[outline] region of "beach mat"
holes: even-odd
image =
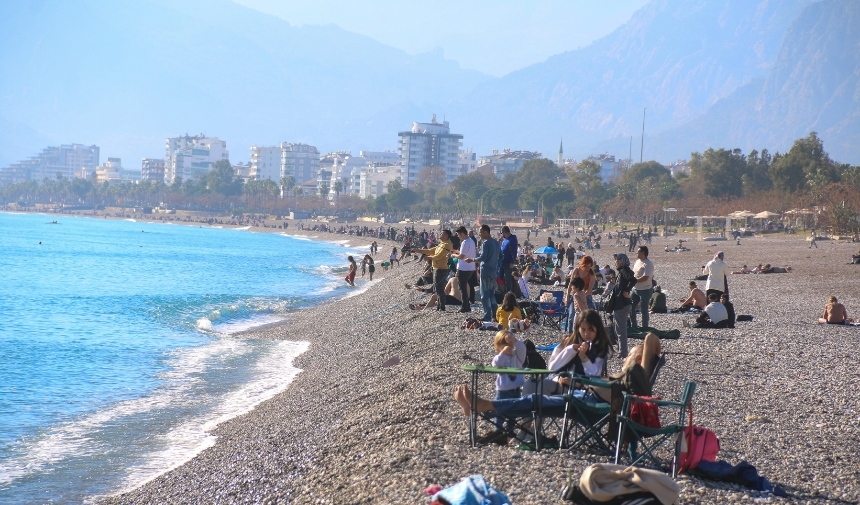
[[[676,329],[668,330],[660,330],[650,327],[643,327],[639,328],[629,327],[627,329],[627,338],[644,340],[647,333],[654,333],[660,340],[669,339],[676,340],[680,338],[681,335],[680,330]]]

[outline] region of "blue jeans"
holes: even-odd
[[[522,393],[522,387],[509,390],[496,390],[496,392],[494,400],[517,399],[521,397]],[[500,431],[503,427],[504,423],[504,419],[500,417],[495,417],[494,422],[495,425]]]
[[[613,326],[618,339],[620,352],[620,356],[622,359],[627,357],[628,353],[627,326],[628,320],[632,309],[632,305],[627,305],[612,312]]]
[[[567,313],[566,323],[565,329],[566,333],[572,333],[574,330],[575,319],[577,315],[574,310],[574,304],[572,298],[568,306]]]
[[[653,294],[653,288],[642,290],[634,289],[631,294],[631,299],[633,306],[633,310],[631,311],[630,318],[633,326],[638,327],[635,307],[641,302],[640,306],[642,318],[642,327],[646,327],[649,326],[650,318],[649,310],[650,300]]]
[[[531,416],[532,411],[537,411],[538,401],[542,401],[542,413],[547,416],[560,417],[564,415],[565,407],[565,401],[564,396],[560,395],[549,396],[545,395],[529,394],[529,395],[513,399],[498,399],[492,401],[495,412],[502,415],[517,417]]]
[[[496,281],[494,272],[489,276],[484,274],[482,270],[480,282],[480,295],[484,313],[483,318],[484,321],[493,321],[498,307],[495,296],[495,289]]]

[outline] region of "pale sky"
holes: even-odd
[[[475,69],[494,76],[500,76],[546,59],[550,56],[583,46],[611,32],[629,19],[635,11],[646,4],[648,0],[468,0],[401,1],[397,2],[377,0],[354,1],[334,0],[233,0],[239,4],[279,17],[295,25],[335,24],[347,30],[364,35],[412,54],[423,53],[441,46],[447,59],[457,60],[463,68]]]

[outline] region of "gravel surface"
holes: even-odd
[[[471,474],[481,474],[519,504],[561,503],[557,495],[570,472],[577,478],[585,466],[608,459],[584,452],[544,451],[538,453],[519,451],[514,444],[470,449],[465,419],[452,397],[452,387],[469,379],[459,366],[473,362],[489,363],[493,355],[490,332],[459,330],[462,313],[413,312],[405,308],[417,295],[403,285],[418,277],[418,264],[414,262],[378,274],[384,279],[363,294],[299,312],[286,324],[236,337],[311,341],[311,348],[294,363],[303,370],[286,391],[244,415],[220,424],[214,431],[218,442],[185,464],[126,494],[105,499],[102,503],[430,503],[422,492],[429,484],[448,486]],[[680,341],[664,341],[664,351],[671,352],[654,393],[675,400],[687,378],[699,383],[694,400],[695,424],[711,428],[722,442],[719,457],[733,464],[746,460],[757,467],[761,475],[786,489],[791,498],[777,498],[735,486],[681,475],[681,503],[860,503],[860,393],[859,328],[815,325],[829,294],[837,295],[852,316],[860,315],[860,266],[846,264],[859,244],[819,242],[820,248],[810,250],[802,237],[779,235],[724,243],[688,242],[691,252],[663,253],[664,239],[655,238],[651,247],[658,283],[669,292],[670,306],[687,291],[687,283],[717,250],[723,250],[732,269],[764,263],[793,267],[793,274],[732,275],[728,282],[737,314],[754,314],[754,321],[721,330],[683,329]],[[681,315],[651,315],[651,326],[681,329]],[[533,326],[530,337],[538,343],[556,342],[561,332]],[[610,247],[595,252],[596,261],[603,266],[618,249]],[[485,378],[481,395],[492,395],[493,377]],[[392,357],[400,358],[398,366],[382,367]],[[620,359],[613,358],[609,368],[620,368]],[[481,317],[478,305],[472,314]]]

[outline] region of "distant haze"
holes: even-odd
[[[280,17],[293,25],[317,25],[334,24],[346,30],[364,35],[412,54],[424,53],[441,47],[446,57],[458,61],[463,68],[478,70],[489,75],[500,76],[546,59],[552,55],[584,46],[622,25],[639,8],[646,4],[648,0],[495,0],[411,2],[373,1],[360,2],[341,0],[233,0],[237,3]]]
[[[537,151],[554,160],[563,136],[566,157],[579,159],[604,152],[626,159],[633,136],[633,159],[638,161],[643,109],[647,108],[644,158],[667,163],[713,147],[786,151],[796,139],[817,131],[834,160],[857,164],[860,158],[860,0],[651,0],[630,14],[642,1],[541,3],[435,2],[392,4],[277,3],[255,0],[151,0],[44,0],[0,4],[0,166],[29,157],[48,145],[79,143],[100,145],[102,158],[121,157],[126,168],[138,168],[142,157],[162,158],[165,137],[202,133],[227,141],[231,162],[248,161],[250,146],[303,141],[323,152],[396,149],[399,132],[410,128],[413,121],[448,120],[453,133],[464,135],[463,145],[481,155],[503,148]]]

